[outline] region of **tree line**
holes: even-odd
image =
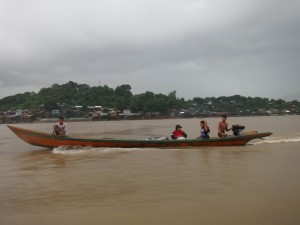
[[[162,94],[158,94],[148,91],[144,93],[132,95],[130,84],[119,85],[114,89],[107,86],[90,86],[86,84],[78,84],[72,81],[70,81],[62,85],[54,84],[51,87],[43,88],[37,93],[33,92],[26,92],[22,94],[18,94],[0,99],[0,111],[4,112],[10,110],[38,108],[42,106],[46,111],[50,111],[54,109],[67,108],[71,108],[78,105],[82,106],[82,111],[86,110],[88,106],[99,106],[116,109],[122,111],[129,108],[132,112],[158,112],[163,115],[167,115],[173,111],[179,110],[193,112],[204,112],[209,113],[222,112],[226,112],[230,114],[245,114],[262,109],[273,109],[282,110],[287,109],[292,110],[296,113],[300,112],[300,104],[297,100],[289,102],[281,99],[278,100],[258,97],[247,97],[236,95],[228,97],[224,96],[218,97],[196,97],[190,100],[176,97],[176,91],[172,91],[168,95]]]

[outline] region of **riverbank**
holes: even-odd
[[[206,115],[207,116],[195,117],[166,117],[159,116],[161,117],[148,118],[150,117],[124,117],[120,118],[116,117],[112,118],[99,118],[95,119],[91,117],[77,117],[65,118],[66,121],[73,122],[85,122],[108,121],[137,120],[151,120],[172,119],[180,119],[199,118],[197,119],[206,118],[217,118],[221,116],[221,115],[214,116],[210,116]],[[31,118],[33,119],[23,118],[8,117],[6,118],[0,118],[0,124],[12,124],[33,123],[50,123],[55,122],[59,119],[57,118]],[[288,116],[299,115],[297,114],[264,114],[260,115],[228,115],[228,117],[249,117],[274,116]]]

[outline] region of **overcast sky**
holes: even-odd
[[[228,96],[239,94],[245,96],[292,100],[300,100],[300,0],[145,0],[0,0],[0,98],[28,91],[38,92],[41,88],[50,86],[55,83],[61,84],[71,81],[92,86],[105,85],[114,88],[119,85],[130,84],[135,95],[146,91],[167,94],[176,89],[178,97],[189,99],[195,97]]]

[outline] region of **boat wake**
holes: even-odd
[[[299,136],[289,137],[271,137],[267,138],[264,140],[258,141],[251,144],[253,145],[268,144],[272,144],[287,143],[291,143],[300,142],[300,134],[297,135]]]
[[[91,147],[73,146],[60,146],[58,147],[53,149],[52,152],[54,154],[73,154],[92,153],[105,153],[120,152],[124,152],[139,151],[143,149],[139,148],[97,148]]]

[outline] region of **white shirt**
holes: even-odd
[[[64,131],[67,132],[67,124],[66,123],[60,124],[58,121],[57,124],[56,122],[54,126],[58,128],[60,131]]]

